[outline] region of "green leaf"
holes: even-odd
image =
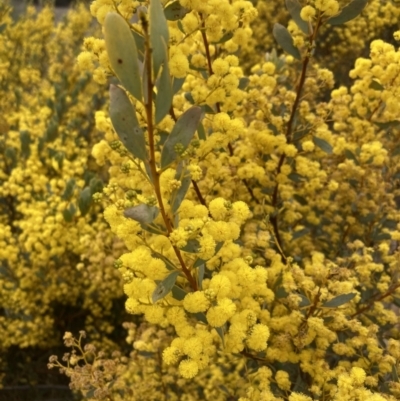
[[[216,327],[215,329],[219,336],[220,336],[223,346],[223,347],[225,346],[224,335],[224,326],[220,327]]]
[[[395,363],[392,367],[392,381],[396,382],[397,383],[399,382],[399,378],[397,370]]]
[[[155,251],[152,251],[152,256],[156,258],[158,258],[164,261],[165,265],[166,265],[167,269],[172,271],[177,270],[177,269],[173,262],[172,262],[166,257],[160,253]]]
[[[317,137],[314,136],[313,139],[314,144],[326,153],[329,154],[331,154],[333,150],[333,147],[325,140],[321,138]]]
[[[179,166],[175,178],[181,182],[181,186],[176,190],[173,191],[171,195],[172,205],[172,212],[175,214],[179,208],[190,186],[191,182],[191,176],[189,170],[185,169],[182,175],[182,166]]]
[[[188,293],[181,288],[175,285],[174,285],[172,289],[172,294],[173,298],[180,301],[184,299],[187,294]]]
[[[66,209],[62,212],[64,220],[67,222],[72,222],[73,218],[76,212],[76,208],[74,204],[70,204],[68,209]]]
[[[133,106],[124,90],[119,87],[114,85],[110,85],[110,117],[115,130],[125,147],[133,156],[138,158],[144,162],[147,158],[147,152],[144,134],[140,126],[136,116],[135,107]]]
[[[307,21],[305,21],[300,17],[300,13],[302,8],[301,4],[296,0],[286,0],[286,6],[292,18],[300,29],[307,35],[311,32],[309,32],[309,27]]]
[[[284,298],[285,298],[289,295],[284,288],[285,287],[279,287],[275,292],[275,297],[279,299]]]
[[[354,0],[343,8],[339,14],[327,20],[328,23],[332,25],[338,25],[343,24],[355,18],[360,14],[367,4],[369,0]]]
[[[105,43],[110,62],[112,68],[124,87],[138,100],[142,101],[142,91],[137,49],[135,40],[127,23],[119,14],[113,12],[107,14],[104,23],[104,31]]]
[[[242,77],[241,79],[240,77],[239,84],[238,88],[242,90],[244,90],[248,85],[250,81],[251,80],[247,77]]]
[[[392,238],[390,234],[388,233],[380,232],[382,233],[380,233],[376,235],[375,235],[373,239],[377,242],[378,241],[388,240]]]
[[[62,197],[63,200],[68,200],[72,197],[76,182],[74,178],[70,178],[67,183],[63,194]]]
[[[6,29],[7,25],[7,23],[4,23],[0,25],[0,34]]]
[[[161,66],[167,59],[167,53],[165,50],[165,46],[168,46],[169,42],[169,33],[167,21],[165,16],[163,7],[160,0],[151,0],[150,5],[149,15],[150,21],[150,40],[152,52],[153,70],[155,79],[158,75],[159,70]]]
[[[203,262],[198,268],[198,286],[201,291],[202,289],[202,284],[204,277],[205,269],[205,265]]]
[[[372,80],[369,86],[369,88],[376,90],[379,90],[380,91],[384,89],[384,86],[377,81],[376,80]]]
[[[206,138],[206,135],[203,124],[201,123],[200,123],[197,128],[198,136],[200,140],[204,140],[205,142]]]
[[[295,294],[298,295],[301,299],[301,300],[298,305],[300,307],[306,307],[311,305],[311,303],[309,299],[305,296],[302,294]]]
[[[158,124],[169,112],[172,104],[173,94],[172,90],[171,79],[169,71],[167,51],[166,45],[164,44],[165,57],[165,61],[163,62],[162,71],[160,77],[156,82],[157,92],[157,96],[155,100],[155,123]]]
[[[132,219],[142,224],[148,224],[152,223],[154,219],[158,216],[159,212],[158,207],[154,206],[150,206],[145,204],[141,204],[136,206],[129,208],[124,211],[124,216]]]
[[[163,280],[159,282],[157,286],[152,295],[152,302],[155,303],[159,300],[163,298],[170,292],[171,292],[175,284],[176,280],[180,273],[179,271],[173,271]]]
[[[21,156],[26,159],[27,158],[30,156],[30,144],[32,143],[29,132],[25,130],[21,131],[20,131],[21,151]]]
[[[347,148],[344,152],[345,155],[347,159],[352,160],[354,161],[356,165],[359,165],[359,163],[356,157],[353,152],[352,152],[348,149]]]
[[[183,84],[184,83],[186,78],[178,78],[174,77],[173,80],[173,89],[172,87],[173,94],[175,94],[182,88]]]
[[[211,42],[214,44],[220,44],[224,43],[233,38],[234,34],[232,31],[227,31],[229,32],[224,33],[222,37],[217,41],[215,42]]]
[[[275,23],[273,30],[273,35],[276,40],[281,47],[282,47],[284,51],[291,55],[295,58],[301,60],[301,56],[299,51],[297,47],[295,47],[293,43],[293,39],[288,30],[282,25],[278,23]]]
[[[308,228],[303,228],[303,229],[296,231],[293,233],[292,238],[294,240],[298,239],[306,235],[310,232],[310,229]]]
[[[193,106],[183,113],[175,124],[170,134],[164,144],[161,155],[161,166],[163,170],[175,161],[178,157],[175,147],[179,144],[183,152],[189,145],[195,133],[201,118],[202,111],[200,107]]]
[[[145,40],[143,36],[137,32],[136,31],[132,31],[133,38],[134,38],[138,54],[138,58],[142,63],[144,59],[145,49]]]
[[[294,182],[299,183],[304,181],[305,179],[305,177],[297,173],[290,173],[288,176],[288,178]]]
[[[329,308],[336,308],[352,300],[357,294],[355,293],[350,293],[346,294],[343,294],[336,297],[322,304],[322,307]]]
[[[303,206],[307,205],[308,204],[307,200],[303,197],[297,194],[294,194],[293,197],[297,202]]]
[[[167,235],[167,233],[164,227],[160,225],[152,223],[150,224],[146,224],[142,223],[141,226],[142,229],[153,234],[160,235]]]
[[[208,325],[208,322],[205,314],[204,313],[198,312],[193,314],[199,322],[201,322],[207,325]]]
[[[78,202],[78,206],[82,216],[85,216],[88,212],[90,208],[92,200],[91,192],[89,187],[86,187],[81,191]]]
[[[179,4],[181,3],[177,0],[168,5],[164,10],[164,13],[167,20],[172,21],[176,21],[181,19],[190,11]]]
[[[91,179],[89,184],[92,196],[96,193],[102,192],[103,188],[103,181],[100,179],[96,177],[95,177]]]
[[[198,253],[200,249],[200,244],[198,240],[194,239],[190,240],[188,240],[186,246],[180,249],[185,252],[192,253]]]

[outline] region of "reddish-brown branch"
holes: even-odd
[[[173,230],[173,227],[171,221],[166,212],[161,192],[160,177],[160,173],[157,169],[155,157],[155,145],[153,119],[153,90],[154,84],[152,78],[152,64],[150,42],[148,31],[147,21],[143,17],[142,22],[145,39],[145,53],[146,61],[145,65],[147,69],[147,101],[145,105],[147,124],[149,143],[149,162],[156,196],[161,214],[169,237]],[[180,263],[182,270],[194,291],[197,291],[197,283],[187,267],[178,248],[173,246],[174,251]]]

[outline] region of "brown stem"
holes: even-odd
[[[197,196],[199,200],[202,205],[206,206],[206,203],[204,198],[203,197],[197,184],[196,181],[192,180],[192,184],[196,193]]]
[[[350,317],[353,318],[363,313],[373,307],[374,303],[378,302],[391,295],[392,295],[395,290],[400,287],[400,283],[398,283],[391,288],[385,293],[381,295],[377,294],[371,298],[370,302],[364,307],[360,309],[355,313]]]
[[[145,104],[149,143],[149,150],[150,154],[149,159],[150,168],[153,179],[153,183],[158,203],[163,220],[167,230],[167,236],[169,237],[173,230],[172,222],[166,212],[161,193],[160,177],[160,173],[157,169],[155,157],[155,145],[153,119],[153,90],[154,84],[152,80],[152,64],[150,42],[147,20],[142,18],[142,23],[145,39],[145,53],[146,61],[145,66],[147,69],[147,86],[148,98]],[[189,282],[193,290],[197,291],[197,283],[193,276],[192,276],[183,259],[179,249],[175,246],[173,246],[174,251],[181,265],[182,270]]]
[[[319,17],[314,31],[309,37],[309,49],[303,61],[302,69],[299,82],[297,86],[297,90],[296,97],[294,102],[289,120],[287,126],[286,135],[286,143],[290,144],[292,140],[292,136],[293,124],[298,107],[301,99],[301,95],[305,82],[306,78],[307,68],[311,58],[311,50],[320,26],[321,26],[321,20]],[[283,249],[281,240],[280,240],[278,220],[278,213],[271,219],[274,229],[274,233],[277,240],[281,249]],[[277,207],[279,190],[279,183],[277,182],[274,189],[272,200],[272,206]],[[287,156],[283,153],[280,158],[277,168],[277,175],[280,173],[286,157]],[[280,251],[283,260],[285,260],[284,256]]]

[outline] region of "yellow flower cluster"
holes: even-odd
[[[140,161],[124,147],[106,111],[97,111],[95,125],[104,136],[91,150],[98,164],[108,169],[109,180],[99,199],[105,204],[103,217],[126,248],[115,263],[123,280],[127,313],[141,316],[145,323],[138,334],[132,326],[129,340],[135,348],[131,363],[122,373],[131,384],[149,378],[153,400],[171,392],[171,399],[180,399],[183,390],[187,399],[225,400],[231,396],[242,401],[383,400],[394,401],[399,393],[397,373],[398,365],[399,316],[392,303],[399,304],[399,254],[400,224],[398,176],[399,170],[398,52],[394,46],[378,39],[371,43],[369,58],[359,58],[349,76],[354,82],[336,81],[342,72],[334,58],[363,47],[366,39],[382,31],[394,18],[386,14],[395,7],[372,0],[361,16],[344,27],[331,28],[325,19],[337,14],[348,2],[332,0],[318,0],[299,5],[299,17],[314,27],[312,40],[291,20],[287,28],[303,55],[298,63],[292,55],[278,55],[267,39],[268,51],[263,60],[254,61],[261,45],[252,47],[248,74],[244,73],[242,60],[252,43],[251,22],[255,21],[253,37],[259,38],[262,17],[277,7],[276,2],[259,2],[256,9],[250,1],[219,1],[182,0],[162,3],[167,16],[172,7],[181,17],[169,16],[168,62],[171,81],[183,84],[174,95],[168,116],[156,124],[150,89],[147,94],[150,101],[130,98],[145,139],[148,158]],[[117,11],[146,45],[149,14],[138,16],[156,0],[139,2],[95,0],[90,10],[102,25],[109,11]],[[83,70],[103,69],[104,77],[114,75],[102,40],[87,38],[77,64]],[[201,112],[196,132],[188,147],[178,142],[173,150],[176,159],[165,165],[176,125],[193,110]],[[42,164],[31,164],[38,177],[31,191],[42,194],[48,185],[55,194],[59,185],[57,180],[47,183]],[[54,252],[22,235],[27,248],[47,260],[72,244],[62,242]],[[25,172],[15,167],[3,191],[18,198]],[[83,166],[65,157],[61,166],[52,161],[47,167],[75,177],[81,175]],[[88,246],[92,237],[85,232],[86,220],[77,215],[77,227],[85,234],[81,244]],[[18,80],[35,82],[36,72],[29,68],[19,71]],[[377,16],[365,36],[360,32],[368,17]],[[331,59],[325,54],[334,36],[343,42],[332,47]],[[150,69],[142,77],[149,89],[154,84]],[[322,42],[314,61],[311,49],[320,38]],[[59,222],[54,218],[46,235],[51,236]],[[39,221],[47,218],[31,208],[29,212]],[[18,141],[17,130],[10,130],[10,140]],[[93,231],[104,227],[96,221]],[[138,358],[150,354],[148,362]],[[125,399],[139,399],[133,393]],[[54,209],[59,199],[51,200]]]
[[[92,83],[87,75],[78,71],[75,60],[86,32],[96,33],[90,26],[91,16],[83,5],[70,10],[59,25],[54,25],[54,10],[46,6],[39,12],[31,5],[23,16],[15,22],[3,2],[0,6],[0,253],[0,295],[2,312],[0,318],[0,354],[5,355],[17,347],[24,349],[18,363],[29,366],[30,350],[52,348],[67,328],[70,311],[75,310],[95,343],[102,342],[115,324],[115,319],[109,316],[114,302],[121,297],[121,278],[113,267],[113,253],[119,254],[124,246],[112,236],[106,223],[100,218],[101,206],[94,206],[86,214],[79,207],[79,201],[83,188],[93,188],[93,192],[101,190],[100,179],[94,179],[97,167],[90,160],[90,147],[98,140],[94,126],[94,108],[103,106],[103,97],[98,86]],[[14,373],[10,366],[3,366],[6,383]]]

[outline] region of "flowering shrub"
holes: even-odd
[[[93,111],[103,108],[105,103],[104,88],[92,82],[88,74],[80,72],[76,65],[76,57],[80,50],[84,36],[89,32],[95,33],[98,28],[90,28],[91,16],[87,9],[82,6],[70,11],[64,21],[54,26],[52,8],[46,7],[39,13],[32,7],[17,21],[12,21],[9,7],[2,3],[0,7],[0,209],[0,358],[6,363],[8,353],[13,352],[10,360],[15,358],[16,348],[24,350],[40,349],[45,350],[58,345],[63,331],[84,325],[94,341],[102,341],[103,345],[114,344],[108,337],[121,315],[110,314],[121,296],[121,279],[113,267],[114,257],[122,251],[123,245],[114,239],[101,216],[101,205],[91,205],[91,195],[101,190],[106,175],[99,170],[90,155],[90,148],[97,140]],[[29,364],[29,351],[21,351],[27,354],[23,364]],[[9,376],[3,380],[8,383]]]
[[[98,165],[108,167],[109,178],[101,194],[93,197],[105,206],[104,216],[112,231],[127,247],[115,263],[123,279],[127,311],[146,320],[141,326],[127,325],[134,350],[129,359],[115,354],[109,357],[90,346],[66,332],[65,344],[73,349],[61,363],[52,356],[49,367],[57,366],[71,378],[71,385],[88,399],[135,400],[139,399],[336,401],[365,400],[398,400],[400,389],[398,374],[400,347],[396,306],[399,302],[399,222],[398,201],[400,52],[392,45],[376,38],[371,44],[368,58],[359,57],[350,72],[351,86],[334,81],[335,56],[346,54],[350,48],[335,38],[358,32],[360,13],[377,13],[370,34],[357,33],[352,51],[360,50],[368,39],[392,23],[391,16],[379,21],[381,11],[389,13],[395,8],[377,9],[378,1],[354,0],[349,4],[332,0],[317,0],[304,4],[291,0],[285,2],[292,19],[288,28],[276,22],[271,33],[284,52],[280,57],[272,47],[245,77],[239,51],[251,44],[252,26],[258,27],[257,8],[248,0],[117,1],[95,0],[89,8],[103,28],[104,40],[88,36],[77,62],[82,71],[90,71],[100,85],[110,81],[110,108],[96,113],[96,126],[104,135],[91,152]],[[320,38],[324,39],[324,57],[318,55]]]

